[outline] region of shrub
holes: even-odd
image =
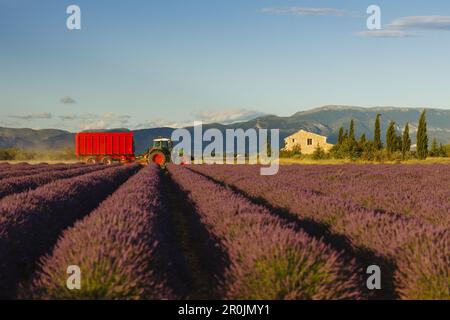
[[[314,151],[312,155],[312,158],[315,160],[322,160],[327,158],[327,154],[322,147],[318,144]]]
[[[400,284],[399,289],[401,296],[411,299],[419,300],[430,299],[435,300],[439,299],[446,300],[450,299],[450,232],[447,230],[428,234],[425,238],[424,234],[416,236],[400,250],[399,249],[397,262],[398,266],[397,281]]]
[[[357,280],[357,272],[354,263],[343,258],[340,254],[321,242],[310,237],[306,233],[293,229],[263,207],[252,203],[248,199],[193,172],[186,168],[170,165],[169,169],[173,179],[195,204],[201,221],[220,243],[227,253],[230,261],[223,282],[223,290],[226,298],[233,299],[349,299],[362,297]]]
[[[135,165],[131,166],[118,166],[81,176],[54,182],[31,191],[4,197],[0,203],[0,297],[11,298],[19,281],[33,272],[34,264],[39,257],[52,247],[62,230],[87,214],[133,174],[140,166]]]
[[[450,225],[449,178],[448,165],[413,166],[378,165],[364,166],[352,165],[332,166],[302,166],[301,170],[296,166],[281,167],[279,173],[272,177],[259,176],[259,168],[218,166],[214,167],[191,167],[192,169],[229,185],[254,199],[297,216],[302,221],[312,221],[319,225],[327,225],[327,233],[347,239],[355,252],[372,252],[373,256],[366,262],[379,264],[384,275],[384,288],[398,289],[397,293],[404,299],[416,299],[420,290],[425,290],[421,297],[428,298],[450,299],[448,283],[450,250],[448,231]],[[389,274],[395,275],[395,281],[389,280]],[[367,259],[364,253],[362,258]]]
[[[66,179],[97,171],[106,168],[98,165],[89,166],[83,165],[80,167],[76,166],[73,168],[69,165],[63,165],[61,170],[59,170],[53,166],[48,166],[49,171],[43,170],[43,172],[39,174],[25,175],[21,177],[19,172],[17,177],[6,178],[1,180],[0,189],[0,198],[13,194],[20,193],[29,190],[35,189],[38,187],[57,180]]]
[[[70,229],[65,231],[58,242],[52,254],[41,259],[41,269],[35,278],[32,288],[32,297],[40,299],[162,299],[174,298],[172,292],[166,285],[162,270],[168,269],[159,256],[161,254],[167,254],[167,249],[159,249],[164,241],[164,232],[168,214],[164,201],[161,170],[154,165],[142,170],[123,185],[86,218],[78,222]],[[66,286],[67,275],[65,271],[68,265],[79,265],[82,273],[82,290],[69,290]]]

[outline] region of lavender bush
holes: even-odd
[[[230,259],[230,265],[224,277],[222,290],[227,299],[345,299],[362,298],[357,277],[358,272],[353,262],[345,261],[341,255],[323,243],[310,237],[301,231],[296,231],[275,217],[264,207],[253,204],[247,199],[185,168],[174,166],[168,166],[173,179],[195,204],[201,220],[215,237],[219,239]]]
[[[316,166],[312,165],[296,166],[282,166],[279,174],[273,177],[268,177],[264,180],[270,183],[279,183],[281,178],[287,185],[294,185],[300,189],[318,194],[335,197],[371,210],[395,215],[399,214],[409,217],[418,218],[432,224],[450,226],[450,216],[446,213],[450,212],[450,176],[448,172],[448,165],[437,165],[409,165],[405,166],[391,165],[332,165]],[[218,171],[209,166],[200,168],[203,170],[212,170],[218,178],[222,177],[231,183],[241,177],[240,173],[245,174],[243,178],[250,179],[259,175],[257,167],[239,166],[225,166]],[[229,172],[231,176],[227,176]]]
[[[400,249],[397,256],[398,271],[396,275],[399,285],[398,289],[402,296],[411,299],[450,299],[450,231],[447,230],[431,232],[426,234],[420,233],[414,238]]]
[[[103,200],[140,168],[139,164],[130,166],[118,166],[84,175],[47,184],[34,190],[6,197],[0,201],[0,297],[13,297],[17,283],[31,274],[34,269],[36,260],[50,249],[55,243],[59,234],[66,228],[90,212]]]
[[[0,185],[0,198],[13,194],[37,188],[38,187],[57,180],[70,178],[73,177],[104,169],[107,167],[100,165],[92,165],[88,166],[84,165],[80,167],[70,168],[63,170],[49,171],[38,174],[28,176],[24,176],[14,177],[6,179],[1,180]]]
[[[0,166],[0,177],[3,177],[4,174],[7,174],[17,172],[17,173],[31,171],[39,169],[44,169],[50,167],[50,165],[46,163],[34,164],[34,165],[27,163],[10,164],[6,163],[1,163]],[[57,164],[59,165],[57,166],[61,165],[63,164]]]
[[[142,170],[122,186],[87,217],[63,233],[52,254],[41,260],[41,267],[32,286],[32,297],[42,299],[163,299],[174,298],[173,294],[159,274],[157,267],[164,267],[157,263],[159,259],[157,247],[161,244],[161,233],[164,228],[161,224],[167,214],[161,189],[162,171],[154,165]],[[82,290],[67,290],[66,285],[66,269],[68,265],[79,265],[82,273]]]
[[[247,166],[192,166],[191,169],[202,173],[235,187],[254,199],[262,199],[270,206],[287,210],[301,219],[308,220],[327,225],[332,233],[346,237],[356,252],[370,250],[373,254],[391,262],[382,266],[384,273],[394,272],[396,281],[395,285],[400,297],[406,299],[421,298],[450,299],[449,269],[436,266],[449,265],[450,249],[448,241],[436,241],[435,234],[445,233],[448,229],[447,225],[449,192],[448,183],[448,169],[441,166],[396,167],[388,166],[298,166],[282,167],[278,175],[270,177],[259,176],[259,168]],[[426,200],[432,207],[423,212],[419,205],[419,212],[406,213],[406,209],[421,201],[425,201],[423,195],[416,195],[419,191],[428,195],[435,201]],[[395,207],[383,202],[400,203],[392,199],[405,192],[406,205]],[[421,269],[421,277],[405,276],[409,271]],[[427,280],[434,283],[433,289],[428,289]],[[364,199],[372,199],[371,206],[364,203]],[[423,248],[428,248],[429,254],[422,254]],[[422,245],[418,246],[415,239],[421,239]],[[416,189],[415,183],[420,184],[420,188]],[[425,192],[424,186],[432,191]],[[387,212],[382,208],[391,208]],[[405,191],[409,188],[415,192]],[[401,172],[395,175],[396,169]],[[416,294],[423,291],[422,296]],[[373,185],[373,181],[379,182]]]
[[[19,177],[28,176],[45,173],[55,172],[68,170],[72,169],[76,169],[88,165],[80,164],[59,164],[51,165],[43,164],[41,165],[34,165],[26,168],[18,169],[5,169],[0,172],[0,180],[15,177]]]
[[[7,168],[11,169],[16,168],[31,168],[32,166],[31,164],[24,162],[14,164],[2,162],[1,165],[0,163],[1,168]],[[42,163],[38,165],[44,165],[44,163]]]

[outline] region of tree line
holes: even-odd
[[[337,144],[332,147],[328,154],[318,144],[312,156],[313,159],[323,159],[327,158],[375,161],[392,160],[406,160],[414,158],[424,160],[428,157],[448,157],[450,153],[448,148],[439,143],[435,137],[429,146],[429,139],[427,130],[426,109],[421,113],[418,124],[417,136],[417,142],[415,150],[411,150],[412,145],[410,131],[410,124],[406,123],[402,131],[398,130],[398,124],[391,120],[385,134],[385,145],[382,140],[381,121],[381,114],[378,114],[375,120],[373,140],[368,140],[364,132],[358,139],[355,135],[355,121],[351,119],[348,129],[340,127],[338,135]],[[281,156],[301,156],[301,150],[299,144],[288,152],[284,152]]]
[[[0,148],[0,161],[22,161],[43,160],[56,161],[75,160],[76,158],[74,150],[70,148],[61,150],[27,150],[16,148]]]

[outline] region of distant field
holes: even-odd
[[[429,158],[423,161],[414,159],[415,160],[400,161],[402,162],[392,161],[385,161],[381,162],[369,161],[356,161],[336,159],[316,160],[306,159],[280,158],[280,164],[283,165],[301,164],[310,165],[314,164],[319,165],[330,165],[353,164],[362,164],[360,165],[369,164],[419,164],[417,165],[424,164],[450,164],[450,158]],[[43,163],[53,164],[64,163],[69,164],[78,163],[78,160],[52,160],[48,161],[44,160],[12,161],[6,161],[0,160],[0,164],[3,163],[17,164],[24,163],[34,164],[32,165]]]
[[[284,158],[280,158],[280,165],[303,164],[330,165],[351,164],[376,164],[374,165],[381,164],[419,164],[417,165],[424,164],[450,164],[450,157],[446,158],[428,158],[425,160],[418,160],[416,159],[398,162],[399,161],[385,161],[381,162],[371,161],[363,161],[359,160],[355,161],[344,159],[330,159],[320,160],[306,159]]]
[[[6,161],[0,160],[0,164],[3,163],[15,164],[26,163],[34,165],[43,163],[52,164],[56,164],[63,163],[70,164],[77,163],[80,161],[76,160],[57,160],[59,161],[53,160],[49,161],[41,160],[32,160],[20,161],[16,160],[12,161]]]

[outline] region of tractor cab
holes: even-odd
[[[164,149],[172,150],[173,145],[171,140],[166,138],[159,138],[153,140],[153,148]]]
[[[154,163],[159,165],[164,166],[171,161],[171,154],[173,146],[171,139],[165,138],[158,138],[153,140],[153,146],[147,151],[146,157],[147,163]]]

